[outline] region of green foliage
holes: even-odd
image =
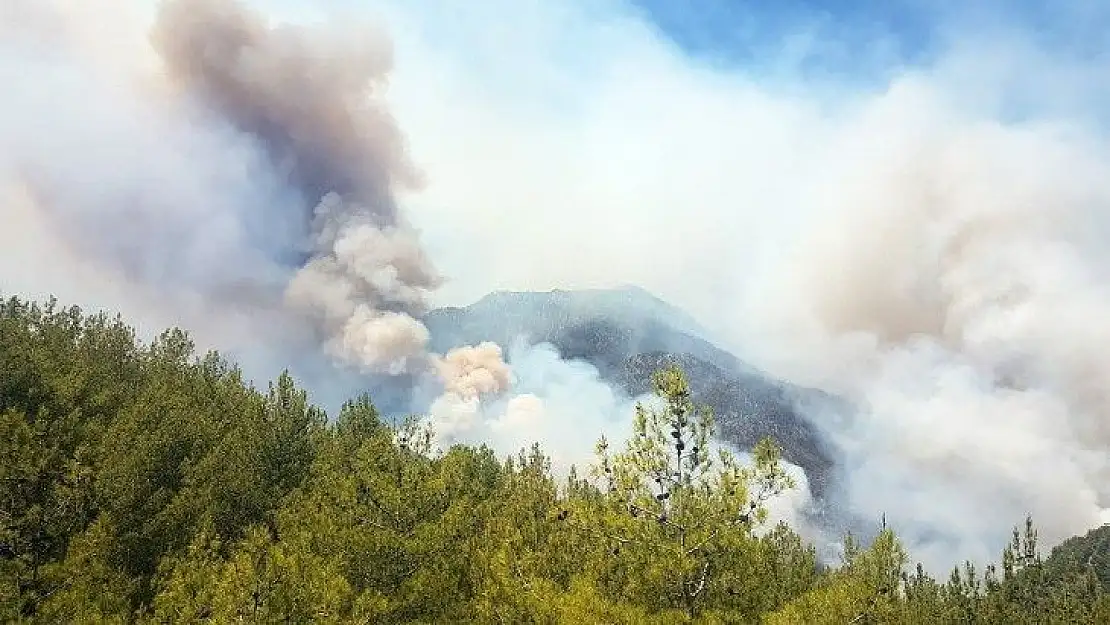
[[[908,565],[895,533],[886,528],[867,546],[848,537],[841,566],[819,567],[813,548],[788,526],[768,521],[767,500],[793,487],[772,441],[761,441],[746,462],[714,444],[712,413],[694,403],[682,371],[669,367],[654,377],[655,401],[636,408],[628,441],[617,450],[602,440],[595,465],[559,480],[538,446],[501,459],[486,447],[459,447],[433,454],[430,433],[417,418],[388,424],[367,397],[354,398],[330,422],[285,373],[261,391],[245,383],[239,370],[214,353],[198,356],[187,334],[171,329],[144,346],[121,320],[12,299],[0,303],[0,622],[87,623],[794,623],[1110,623],[1110,535],[1105,528],[1065,543],[1043,559],[1031,520],[1017,532],[997,563],[980,572],[966,563],[941,582]]]
[[[602,482],[602,497],[582,499],[570,524],[591,534],[605,549],[598,564],[603,572],[598,583],[632,603],[658,610],[677,609],[692,617],[703,615],[707,605],[752,617],[775,605],[778,586],[750,584],[756,569],[763,574],[761,581],[785,577],[797,583],[799,571],[804,588],[806,571],[816,572],[812,553],[769,553],[752,531],[766,520],[765,500],[794,486],[779,464],[779,452],[770,440],[761,442],[753,452],[754,463],[747,467],[726,449],[712,450],[713,417],[708,408],[693,404],[687,382],[681,370],[673,367],[657,372],[653,383],[660,407],[637,405],[631,437],[623,450],[612,455],[604,438],[598,445],[599,461],[592,474]]]

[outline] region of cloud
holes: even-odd
[[[496,288],[546,289],[638,283],[691,312],[751,362],[797,382],[810,383],[850,396],[862,409],[852,419],[813,415],[844,448],[846,506],[877,519],[884,512],[917,554],[940,566],[964,557],[986,557],[1003,545],[1010,525],[1031,511],[1049,543],[1098,523],[1107,506],[1107,368],[1099,353],[1109,301],[1106,246],[1110,156],[1105,138],[1106,67],[1092,35],[1110,14],[1087,2],[1054,3],[1051,9],[932,9],[928,32],[913,33],[918,54],[892,45],[858,61],[867,71],[851,73],[852,64],[815,64],[833,48],[862,51],[872,39],[889,42],[908,35],[849,28],[831,37],[814,16],[793,16],[787,31],[804,37],[746,40],[748,55],[691,56],[639,13],[618,2],[383,3],[393,72],[374,83],[376,108],[365,132],[386,138],[381,152],[311,147],[302,170],[274,168],[275,152],[297,154],[298,136],[272,137],[265,124],[307,111],[342,117],[351,110],[326,108],[319,83],[275,80],[247,86],[282,96],[272,110],[243,112],[242,86],[214,97],[211,80],[192,90],[207,107],[186,106],[159,82],[157,57],[144,32],[154,18],[138,7],[133,18],[113,19],[72,2],[5,4],[21,37],[0,32],[0,77],[10,88],[0,115],[0,174],[6,198],[0,285],[122,308],[153,327],[173,319],[197,330],[211,344],[230,344],[272,367],[308,356],[320,333],[356,352],[390,353],[386,369],[421,345],[415,326],[398,327],[378,313],[415,314],[406,289],[395,289],[406,264],[396,255],[344,256],[341,240],[388,239],[371,249],[404,251],[417,232],[427,258],[410,265],[422,277],[402,283],[435,303],[464,303]],[[578,458],[597,436],[598,421],[577,422],[575,394],[588,388],[599,415],[625,408],[586,376],[526,376],[540,355],[508,356],[518,379],[498,429],[481,433],[513,442],[540,437],[554,454]],[[350,17],[369,17],[351,2],[316,12],[312,39],[285,30],[262,47],[289,45],[310,59],[349,52],[375,77],[387,66],[377,40],[351,40],[335,23]],[[286,309],[286,285],[303,255],[318,257],[311,270],[342,277],[305,291],[312,327]],[[344,236],[311,222],[323,189],[358,197]],[[408,159],[425,186],[401,185],[395,208],[376,195]],[[179,55],[174,84],[193,84],[195,49]],[[352,86],[360,74],[340,70],[309,73],[327,85]],[[307,9],[293,0],[256,7],[307,20]],[[405,136],[402,155],[393,131],[375,123],[385,109]],[[349,319],[363,319],[383,333],[347,332]],[[374,307],[360,312],[352,294],[373,292]],[[378,338],[418,336],[385,350]],[[407,214],[392,231],[381,215]],[[323,134],[344,145],[359,134]],[[433,293],[432,266],[447,280]]]

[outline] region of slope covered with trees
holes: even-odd
[[[431,349],[442,354],[453,348],[492,340],[508,353],[522,336],[531,344],[551,343],[564,358],[587,362],[597,368],[600,378],[634,398],[651,391],[651,373],[669,364],[680,364],[689,381],[695,399],[714,408],[720,438],[744,451],[749,451],[763,438],[772,435],[786,460],[804,469],[814,496],[821,500],[834,478],[834,446],[804,414],[799,405],[817,406],[839,412],[847,403],[817,390],[796,386],[763,373],[708,340],[709,333],[686,313],[637,286],[614,289],[556,290],[548,292],[494,292],[468,306],[433,309],[422,319],[431,332]]]
[[[216,354],[197,356],[186,334],[171,329],[147,346],[121,320],[13,299],[0,303],[0,621],[54,623],[307,623],[1110,623],[1106,586],[1107,542],[1096,539],[1066,544],[1042,562],[1032,525],[1017,533],[998,564],[980,573],[963,564],[941,581],[911,568],[894,532],[886,528],[867,546],[848,540],[843,564],[821,567],[813,550],[791,527],[769,525],[762,503],[791,484],[771,440],[757,446],[754,464],[746,465],[711,446],[712,414],[693,403],[682,370],[667,367],[652,378],[660,405],[638,409],[626,447],[599,442],[597,462],[564,479],[556,478],[538,447],[501,459],[487,448],[457,447],[438,453],[418,420],[387,424],[367,396],[353,399],[332,419],[313,407],[287,374],[260,391],[245,383],[239,370]]]

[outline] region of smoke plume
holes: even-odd
[[[333,355],[367,370],[397,374],[411,369],[422,361],[429,336],[427,330],[414,316],[426,312],[426,297],[439,281],[415,233],[403,228],[389,227],[383,231],[361,214],[348,212],[349,206],[337,194],[329,193],[317,207],[314,222],[315,253],[293,277],[286,291],[287,302],[294,308],[318,320],[327,331],[327,350]]]
[[[392,117],[376,98],[393,66],[392,46],[382,31],[366,28],[311,28],[269,25],[265,17],[249,10],[241,2],[221,0],[167,0],[161,3],[151,34],[152,44],[163,62],[167,76],[186,96],[198,98],[220,119],[253,136],[311,206],[331,192],[385,226],[397,222],[397,204],[393,195],[398,186],[410,186],[420,178],[406,155],[403,138]]]
[[[492,342],[483,342],[476,346],[459,348],[450,352],[444,357],[434,359],[435,367],[445,386],[445,392],[463,399],[478,398],[483,395],[503,392],[509,387],[511,371],[502,358],[502,349]]]
[[[619,445],[627,438],[636,400],[615,391],[601,379],[596,368],[588,363],[564,360],[553,346],[547,343],[532,345],[522,339],[513,344],[506,359],[497,345],[490,343],[454,350],[445,357],[435,359],[444,392],[431,404],[426,421],[432,428],[440,447],[447,447],[454,443],[487,444],[500,453],[514,453],[538,442],[551,459],[554,470],[565,475],[571,466],[584,467],[594,460],[594,444],[602,436]]]
[[[312,247],[300,251],[311,257],[292,279],[285,297],[294,308],[317,319],[327,335],[327,351],[368,371],[401,373],[422,355],[429,333],[416,318],[425,312],[428,293],[441,281],[419,242],[419,236],[400,216],[395,195],[399,189],[415,189],[421,177],[407,156],[401,131],[377,97],[392,67],[391,44],[382,33],[373,29],[309,29],[290,26],[274,27],[238,3],[219,0],[169,0],[162,4],[151,37],[171,82],[185,97],[194,98],[220,120],[253,138],[305,204],[316,208],[310,218]]]
[[[867,165],[872,177],[866,186],[844,177],[833,186],[839,204],[826,220],[818,220],[781,277],[793,297],[773,303],[795,330],[808,326],[813,333],[786,343],[825,357],[810,360],[822,385],[857,400],[861,413],[841,423],[825,423],[844,448],[849,503],[865,511],[889,506],[888,519],[902,529],[918,556],[939,567],[954,550],[981,561],[992,555],[989,536],[1029,512],[1052,541],[1097,525],[1110,503],[1110,394],[1110,372],[1100,346],[1108,337],[1103,319],[1110,318],[1110,269],[1104,252],[1105,207],[1110,205],[1110,163],[1103,146],[1059,126],[1012,128],[993,122],[970,120],[953,129],[946,118],[921,119],[911,133],[857,134],[865,159],[883,158]],[[871,115],[882,116],[934,96],[925,90],[907,89],[893,94]],[[859,163],[843,162],[845,170],[862,171]]]

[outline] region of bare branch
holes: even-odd
[[[709,562],[705,562],[703,566],[697,587],[690,597],[695,598],[705,589],[707,583],[710,564]]]

